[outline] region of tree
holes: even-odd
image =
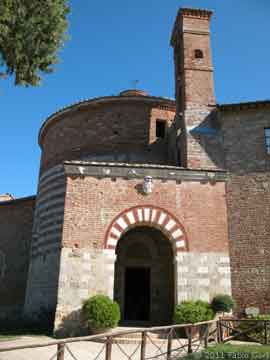
[[[1,76],[8,76],[15,75],[15,85],[34,86],[39,85],[41,80],[41,73],[49,73],[53,72],[53,65],[58,62],[58,51],[63,45],[66,39],[67,17],[69,10],[66,0],[0,0],[0,66],[4,68]]]

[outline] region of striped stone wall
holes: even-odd
[[[66,189],[64,171],[62,166],[58,165],[41,175],[39,181],[38,193],[36,205],[30,261],[26,296],[24,310],[25,315],[33,318],[37,318],[44,312],[54,312],[56,306],[58,286],[59,266],[61,248],[65,198],[65,193]]]

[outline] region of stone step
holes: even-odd
[[[120,331],[134,331],[138,330],[137,332],[133,332],[125,334],[119,335],[118,335],[112,339],[114,343],[125,344],[136,344],[141,342],[142,333],[141,333],[139,328],[123,327],[119,327],[112,330],[108,333],[112,335]],[[166,339],[166,335],[161,332],[148,332],[148,335],[147,342],[151,342],[152,341],[155,343],[160,345],[163,344]],[[99,342],[104,342],[105,340],[106,339],[102,339],[98,340],[95,341]],[[183,342],[188,341],[185,339],[181,339]]]

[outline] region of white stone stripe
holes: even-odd
[[[161,213],[159,219],[158,220],[158,224],[161,225],[162,225],[166,217],[166,214],[165,213]]]
[[[108,246],[116,246],[117,244],[117,240],[111,237],[110,237],[107,242]]]
[[[141,223],[143,220],[143,216],[142,209],[137,209],[138,218]]]
[[[135,220],[134,215],[132,211],[131,211],[126,214],[128,219],[130,223],[130,224],[134,224],[135,222]]]
[[[152,209],[151,221],[153,222],[156,216],[157,211],[155,210],[157,209]]]
[[[172,237],[175,239],[183,235],[183,233],[179,227],[177,230],[176,230],[172,233]]]
[[[124,230],[128,227],[128,226],[124,220],[123,217],[121,217],[116,221],[120,227]]]
[[[44,187],[40,187],[38,191],[38,195],[39,197],[43,196],[52,191],[57,191],[59,189],[65,188],[65,184],[62,180],[61,183],[57,183],[53,182],[49,184]]]
[[[53,183],[49,185],[51,186],[47,186],[39,189],[39,194],[38,192],[39,197],[45,196],[49,193],[60,191],[63,190],[61,191],[65,190],[65,184],[66,183],[62,182],[58,184],[55,184]]]
[[[62,171],[58,171],[49,176],[41,180],[39,180],[39,188],[43,187],[57,178],[62,177],[64,177],[64,172]]]
[[[46,217],[50,217],[50,218],[55,216],[55,217],[57,221],[58,217],[63,219],[63,206],[59,206],[54,209],[50,209],[50,211],[49,212],[43,211],[40,212],[36,210],[35,212],[36,216],[38,216],[42,219]]]
[[[176,241],[175,245],[176,243],[176,247],[177,249],[180,248],[185,247],[185,241],[183,240],[179,240],[181,241]]]
[[[43,225],[39,227],[40,231],[39,229],[39,235],[43,235],[44,233],[56,230],[61,230],[62,228],[62,224],[54,224],[50,226],[43,226]]]
[[[59,196],[64,195],[66,191],[65,190],[64,186],[63,185],[63,189],[56,191],[52,191],[48,193],[47,194],[42,196],[38,196],[37,203],[38,204],[42,203],[46,203],[46,201],[51,200],[49,199],[53,196]]]
[[[145,221],[149,221],[150,219],[150,209],[148,208],[144,208],[144,219]]]
[[[55,223],[60,221],[63,222],[63,209],[61,213],[55,213],[55,214],[53,217],[50,212],[50,218],[45,221],[43,220],[44,216],[44,212],[43,215],[43,216],[39,218],[42,218],[42,227],[45,227],[51,224],[55,224]]]
[[[118,237],[119,238],[121,236],[121,232],[117,229],[114,227],[111,228],[111,233]]]
[[[170,219],[168,223],[166,224],[165,229],[169,231],[175,226],[176,222],[174,220]]]
[[[57,165],[48,170],[47,170],[41,174],[43,175],[40,176],[40,180],[41,180],[45,177],[50,174],[58,171],[62,171],[63,173],[63,165],[61,164],[62,165]]]
[[[64,205],[64,200],[61,196],[59,199],[56,199],[52,201],[48,202],[45,204],[40,205],[36,207],[36,209],[39,213],[45,209],[52,206],[56,206],[52,209],[50,210],[55,210],[57,205],[59,205],[59,208]],[[49,214],[49,212],[46,213]]]

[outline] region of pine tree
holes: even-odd
[[[8,76],[15,75],[15,85],[35,86],[40,84],[42,73],[50,73],[54,71],[53,65],[58,62],[58,51],[63,45],[66,39],[67,21],[67,17],[69,10],[66,0],[0,0],[0,65],[3,69],[2,74]]]

